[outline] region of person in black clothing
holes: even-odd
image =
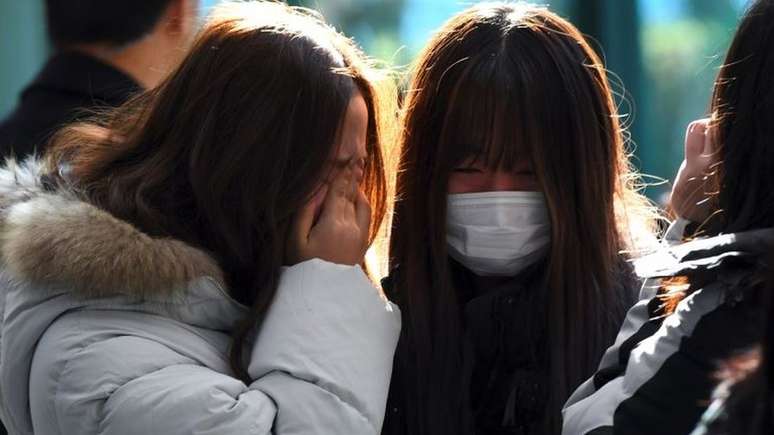
[[[716,377],[722,380],[721,384],[715,388],[712,401],[691,435],[766,435],[774,433],[774,383],[771,378],[774,374],[774,298],[774,268],[774,245],[768,245],[769,253],[760,256],[766,263],[764,290],[763,302],[749,311],[760,320],[760,330],[749,338],[751,342],[759,337],[760,343],[747,352],[732,358],[723,363]]]
[[[383,434],[467,434],[550,435],[560,431],[560,407],[574,387],[593,372],[604,349],[610,345],[628,307],[633,303],[639,285],[620,251],[635,249],[643,242],[655,243],[651,207],[633,188],[635,174],[629,169],[622,130],[602,62],[574,26],[546,9],[525,4],[490,3],[472,7],[447,21],[420,55],[408,90],[403,121],[402,156],[390,250],[390,275],[384,282],[385,293],[402,309],[403,321]]]
[[[728,421],[711,423],[720,408],[718,402],[709,408],[719,372],[727,371],[739,380],[739,374],[749,370],[754,357],[738,358],[763,341],[770,340],[771,326],[764,310],[771,297],[771,253],[774,249],[774,125],[774,83],[774,0],[759,0],[752,2],[735,35],[714,85],[709,119],[692,122],[686,136],[685,159],[674,185],[671,204],[680,219],[669,231],[687,240],[635,261],[639,276],[649,278],[641,294],[641,300],[630,310],[613,347],[607,351],[596,374],[572,395],[564,410],[564,433],[568,435],[622,434],[626,435],[681,434],[746,434],[772,433],[771,394],[773,390],[768,369],[735,387],[743,393],[728,404],[733,410]],[[770,354],[764,354],[770,365]],[[720,390],[718,400],[726,393]]]
[[[18,105],[0,124],[0,157],[16,156],[19,160],[33,153],[42,154],[50,137],[63,125],[89,115],[96,109],[121,105],[134,94],[145,88],[153,87],[162,80],[166,72],[178,62],[193,34],[198,0],[46,0],[47,29],[55,52],[37,76],[22,93]]]
[[[34,153],[42,154],[49,139],[63,125],[82,118],[103,107],[117,107],[144,88],[153,87],[163,79],[165,72],[175,65],[185,52],[185,48],[193,36],[199,0],[46,0],[47,29],[55,52],[37,76],[22,93],[18,105],[0,124],[0,157],[23,159]],[[7,431],[0,425],[0,435]]]

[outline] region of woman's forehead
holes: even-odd
[[[354,157],[357,158],[362,157],[366,147],[367,131],[369,119],[368,107],[362,94],[356,90],[351,98],[344,116],[341,128],[340,139],[337,149],[337,159]]]

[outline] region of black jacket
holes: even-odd
[[[766,417],[765,407],[771,405],[768,396],[769,383],[760,369],[748,374],[742,379],[738,381],[730,379],[723,382],[714,391],[712,401],[700,419],[699,423],[690,435],[755,435],[772,433],[771,422]],[[731,365],[740,364],[746,365],[751,363],[753,357],[748,353],[739,358],[752,358],[743,362],[735,362]],[[756,364],[761,363],[755,358]],[[735,372],[735,376],[741,375]]]
[[[482,293],[475,293],[472,273],[452,261],[453,278],[464,302],[462,317],[465,330],[465,364],[469,372],[460,374],[463,379],[469,379],[469,409],[476,435],[545,435],[544,424],[547,418],[549,385],[549,360],[547,342],[547,291],[545,283],[545,265],[541,263],[532,266],[516,277]],[[401,401],[403,378],[400,365],[395,364],[382,435],[407,435],[412,433],[407,426]],[[620,277],[621,294],[629,305],[634,302],[639,284],[628,265],[622,263]],[[401,306],[402,302],[400,293],[394,284],[399,268],[383,281],[383,287],[390,300]],[[400,341],[396,352],[406,352],[405,346]],[[409,322],[404,318],[404,328]]]
[[[103,107],[115,107],[121,105],[132,95],[142,90],[138,84],[124,73],[90,56],[72,51],[65,51],[54,55],[34,80],[22,93],[19,103],[12,113],[0,123],[0,157],[7,157],[13,155],[21,159],[35,152],[41,154],[44,150],[47,140],[63,125],[89,115],[90,110]]]
[[[596,374],[577,389],[565,406],[563,433],[569,435],[599,434],[650,435],[690,433],[707,407],[714,387],[720,363],[756,344],[760,340],[761,322],[760,306],[763,302],[761,273],[766,269],[766,257],[774,246],[774,230],[757,230],[702,239],[673,246],[637,260],[635,264],[638,275],[646,280],[639,302],[629,312],[614,346],[607,351]],[[686,277],[691,286],[682,289],[685,295],[671,314],[665,311],[665,288],[661,285],[662,278]]]

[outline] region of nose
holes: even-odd
[[[489,191],[511,191],[520,190],[520,186],[516,176],[512,172],[499,170],[493,172],[489,178],[487,187]]]

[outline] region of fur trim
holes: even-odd
[[[11,157],[5,161],[5,166],[0,168],[0,215],[4,214],[12,205],[30,199],[35,196],[40,194],[44,191],[41,180],[41,174],[44,173],[43,168],[43,163],[39,160],[32,158],[20,163]]]
[[[125,294],[143,299],[155,299],[171,296],[197,277],[208,276],[223,284],[223,273],[211,256],[178,240],[154,238],[143,233],[130,224],[115,218],[110,214],[65,192],[44,193],[40,186],[39,165],[30,165],[9,167],[0,171],[0,214],[2,221],[0,228],[0,255],[12,277],[46,286],[61,285],[71,288],[76,295],[88,298]],[[8,185],[9,180],[17,186],[15,190]]]

